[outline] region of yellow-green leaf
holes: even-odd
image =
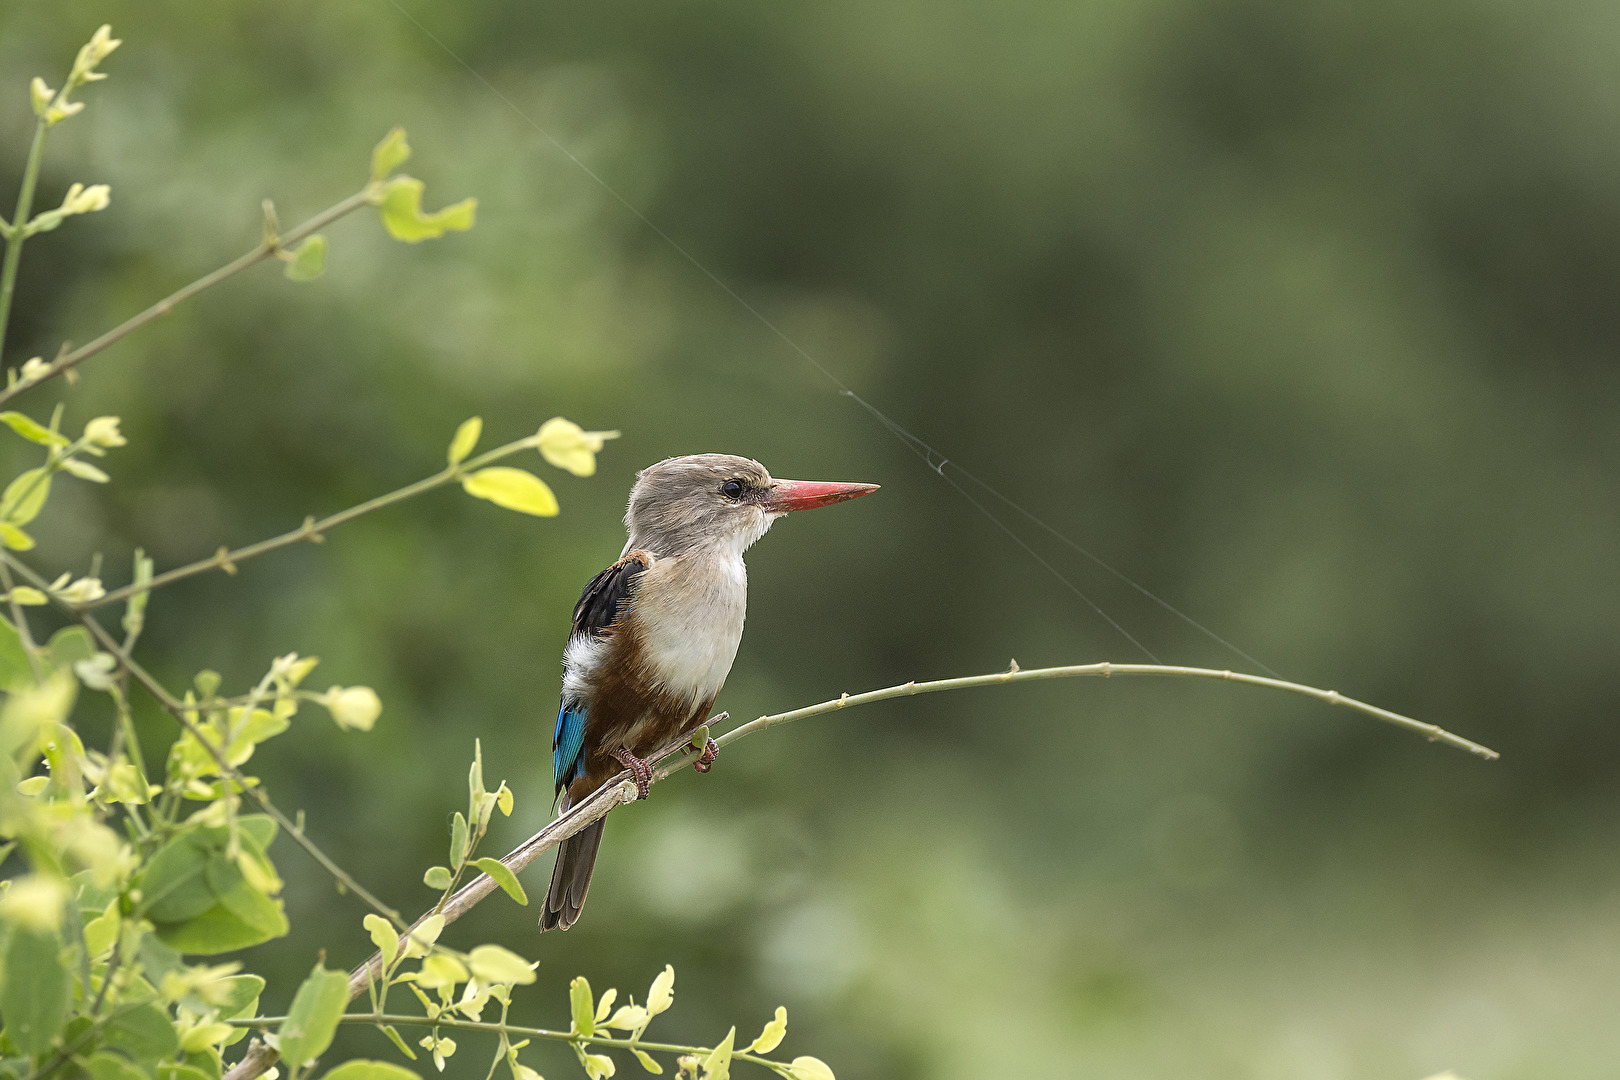
[[[327,242],[323,235],[316,234],[307,238],[291,254],[291,258],[286,264],[284,272],[286,278],[295,281],[308,281],[318,277],[324,272],[324,263],[327,251]]]
[[[836,1080],[832,1071],[823,1061],[811,1056],[799,1056],[790,1062],[788,1068],[788,1075],[794,1080]]]
[[[43,445],[67,445],[69,441],[65,436],[53,432],[24,414],[13,411],[0,412],[0,421],[12,428],[17,434],[30,441]]]
[[[14,526],[26,525],[36,517],[48,497],[51,481],[49,473],[44,467],[27,470],[20,474],[8,485],[0,499],[0,519]]]
[[[662,1074],[663,1070],[660,1064],[644,1051],[638,1048],[632,1048],[632,1051],[644,1069],[648,1072],[654,1074]]]
[[[7,522],[0,522],[0,543],[11,550],[24,551],[32,549],[34,545],[34,541],[26,532]]]
[[[442,890],[449,887],[453,879],[451,872],[447,867],[435,865],[429,868],[424,874],[423,881],[427,887],[438,890]]]
[[[410,244],[441,236],[448,230],[464,231],[473,228],[477,199],[469,198],[432,213],[425,213],[420,206],[425,183],[410,176],[396,176],[386,182],[383,189],[379,209],[384,226],[394,238]]]
[[[468,979],[469,973],[465,965],[457,958],[444,951],[436,951],[423,959],[420,971],[416,977],[416,984],[422,988],[451,987]]]
[[[657,1015],[667,1010],[672,1005],[675,974],[672,965],[666,965],[664,969],[655,979],[651,985],[646,1002],[646,1008],[651,1015]]]
[[[570,1002],[574,1031],[581,1035],[590,1036],[594,1031],[594,1007],[591,988],[587,979],[583,976],[577,976],[570,982]]]
[[[60,462],[64,470],[81,479],[97,483],[107,483],[110,478],[106,472],[92,464],[75,458],[66,458]]]
[[[448,451],[448,461],[450,465],[457,465],[467,457],[476,446],[481,434],[482,421],[480,417],[475,416],[465,421],[458,427]]]
[[[40,606],[49,602],[45,594],[36,589],[26,586],[16,586],[6,595],[9,600],[23,606]]]
[[[631,1004],[620,1007],[605,1023],[606,1027],[620,1030],[633,1031],[643,1026],[651,1019],[646,1007]]]
[[[325,1074],[324,1080],[418,1080],[417,1074],[406,1068],[387,1062],[359,1059],[343,1063]],[[398,1040],[405,1052],[414,1060],[415,1055],[403,1046],[403,1040]],[[394,1039],[398,1039],[397,1032],[393,1032]]]
[[[443,931],[445,920],[443,914],[436,914],[423,920],[421,924],[408,932],[406,936],[404,956],[409,957],[425,955]]]
[[[376,914],[367,914],[363,921],[363,925],[368,932],[373,942],[382,954],[384,971],[391,967],[398,954],[399,944],[399,935],[389,921]]]
[[[585,1069],[590,1080],[601,1080],[615,1075],[616,1067],[612,1059],[604,1055],[594,1054],[585,1054],[582,1059]]]
[[[468,955],[472,973],[485,983],[503,983],[519,985],[526,985],[535,982],[535,966],[520,956],[500,946],[488,944],[475,947]]]
[[[593,475],[596,469],[595,454],[601,451],[605,440],[619,437],[619,431],[585,431],[578,425],[561,417],[555,417],[543,424],[537,434],[538,449],[548,463],[582,477]]]
[[[785,1007],[778,1006],[773,1020],[766,1024],[761,1034],[749,1047],[749,1051],[755,1053],[769,1053],[777,1048],[785,1036],[787,1025],[787,1013]]]
[[[477,860],[474,865],[480,870],[492,878],[510,897],[521,905],[526,906],[528,902],[525,890],[508,867],[495,858],[485,857]]]
[[[726,1038],[707,1056],[703,1063],[703,1080],[729,1080],[729,1068],[734,1050],[735,1026],[728,1031]]]
[[[403,127],[396,126],[375,146],[372,157],[372,180],[381,181],[408,159],[411,153]]]
[[[494,466],[477,471],[462,480],[464,490],[473,496],[487,500],[505,508],[538,516],[555,516],[559,511],[557,500],[549,487],[539,478],[524,470],[505,466]]]

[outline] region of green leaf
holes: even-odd
[[[469,965],[473,974],[486,983],[504,983],[518,985],[527,985],[535,982],[534,965],[509,950],[493,944],[486,944],[474,948],[468,955]]]
[[[587,979],[583,976],[577,976],[570,982],[570,1002],[574,1031],[582,1035],[588,1036],[594,1033],[594,1008],[591,988]]]
[[[466,857],[469,837],[467,820],[458,810],[453,816],[451,828],[450,857],[450,863],[453,868],[459,868],[464,864]]]
[[[425,185],[422,181],[408,176],[396,176],[386,182],[379,205],[382,222],[389,233],[396,239],[409,243],[440,237],[447,230],[465,231],[473,227],[477,200],[469,198],[430,214],[422,212],[421,201]]]
[[[285,935],[289,928],[282,905],[279,901],[264,898],[264,910],[257,913],[250,923],[222,904],[217,904],[200,915],[181,923],[159,924],[155,934],[162,942],[183,953],[198,955],[211,955],[240,949]]]
[[[232,1019],[254,1015],[257,1011],[259,996],[265,985],[265,980],[258,975],[244,974],[223,979],[214,984],[210,998],[221,1019]],[[224,1046],[232,1045],[250,1033],[249,1028],[238,1028],[235,1034],[226,1040]]]
[[[380,182],[409,158],[411,153],[403,127],[396,126],[375,146],[372,157],[372,180]]]
[[[184,834],[169,841],[151,857],[136,883],[142,894],[142,913],[156,923],[178,923],[197,917],[217,903],[204,874],[211,854],[198,844],[195,834]]]
[[[357,1059],[343,1063],[325,1074],[326,1080],[419,1080],[418,1075],[411,1070],[391,1063],[379,1061]]]
[[[318,964],[297,991],[286,1018],[278,1030],[281,1057],[293,1067],[303,1066],[324,1052],[331,1042],[340,1018],[348,1002],[347,975],[341,971],[328,971]]]
[[[26,415],[13,411],[0,412],[0,421],[6,424],[22,437],[37,444],[63,446],[68,445],[70,441],[65,436],[53,432]]]
[[[381,1029],[384,1033],[395,1045],[404,1054],[411,1060],[416,1060],[416,1055],[399,1033],[392,1025],[382,1025]]]
[[[549,487],[538,477],[524,470],[505,466],[495,466],[480,470],[464,478],[462,482],[464,489],[473,496],[490,501],[501,507],[538,516],[555,516],[559,511],[557,500]]]
[[[525,890],[508,867],[495,858],[485,857],[477,860],[474,864],[478,869],[489,876],[513,899],[521,905],[526,906],[528,902]]]
[[[590,1080],[600,1080],[614,1076],[616,1069],[613,1060],[605,1055],[595,1054],[582,1054],[581,1059]]]
[[[0,522],[0,542],[8,549],[19,551],[31,550],[34,545],[33,539],[23,530],[8,522]]]
[[[654,1074],[662,1074],[663,1070],[661,1065],[643,1050],[636,1048],[632,1048],[632,1051],[644,1069],[648,1072]]]
[[[14,526],[26,525],[37,516],[48,497],[51,481],[49,471],[42,466],[22,472],[8,485],[0,499],[0,516],[5,522]]]
[[[736,1027],[732,1027],[725,1038],[707,1057],[703,1063],[704,1072],[703,1076],[704,1080],[729,1080],[729,1067],[732,1059]]]
[[[84,1062],[86,1070],[94,1080],[149,1080],[148,1075],[120,1054],[103,1051],[94,1054]]]
[[[424,874],[423,880],[425,885],[432,889],[443,890],[449,887],[453,879],[452,873],[448,868],[441,866],[432,866]]]
[[[237,820],[238,829],[252,840],[262,852],[270,846],[277,834],[279,827],[276,821],[267,814],[241,815]]]
[[[76,625],[57,631],[50,639],[45,649],[44,659],[51,670],[58,671],[69,670],[76,664],[96,657],[97,650],[87,630]]]
[[[18,585],[12,588],[9,594],[9,599],[22,606],[41,606],[49,603],[49,598],[42,592],[31,587]]]
[[[4,968],[6,979],[0,989],[0,1016],[4,1016],[6,1037],[23,1053],[30,1055],[41,1053],[48,1048],[67,1020],[72,978],[60,959],[61,941],[55,930],[42,931],[23,925],[14,925],[6,943]]]
[[[181,1064],[167,1063],[158,1065],[155,1071],[157,1080],[219,1080],[217,1073],[192,1064]],[[247,1034],[248,1029],[241,1029],[243,1035]],[[187,1055],[195,1058],[199,1055]]]
[[[150,1004],[143,1004],[120,1014],[104,1028],[103,1045],[120,1051],[138,1062],[153,1062],[174,1056],[179,1050],[179,1041],[170,1018],[162,1009]]]
[[[16,629],[8,620],[0,617],[0,688],[10,694],[34,685],[34,680],[27,654]]]
[[[294,281],[309,281],[318,277],[324,272],[324,264],[327,251],[327,242],[324,236],[318,234],[307,237],[292,253],[290,260],[286,263],[284,274],[287,279]]]
[[[474,416],[459,425],[448,450],[448,461],[450,465],[457,465],[467,457],[475,447],[481,435],[482,422],[480,417]]]

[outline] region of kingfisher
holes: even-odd
[[[630,770],[642,799],[648,794],[653,772],[646,758],[705,721],[732,665],[744,627],[747,581],[743,554],[781,515],[856,498],[878,489],[878,484],[777,480],[758,462],[739,456],[712,453],[669,458],[639,472],[624,516],[629,538],[618,560],[590,581],[577,604],[563,660],[564,678],[553,742],[555,790],[561,813],[583,800],[622,770]],[[541,921],[541,929],[569,928],[580,916],[603,832],[604,817],[561,843]],[[706,773],[719,749],[711,738],[693,766]]]

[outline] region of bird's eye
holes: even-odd
[[[725,482],[720,489],[721,493],[727,498],[735,501],[741,498],[745,490],[745,484],[736,478]]]

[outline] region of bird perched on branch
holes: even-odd
[[[666,459],[641,471],[632,490],[625,519],[629,537],[619,560],[590,581],[575,609],[572,632],[565,650],[562,698],[554,733],[554,773],[561,813],[584,799],[624,768],[630,770],[644,799],[653,775],[645,758],[705,721],[730,669],[744,628],[747,577],[742,555],[782,514],[852,499],[878,489],[876,484],[774,480],[760,463],[734,455],[704,454]],[[541,922],[542,930],[573,925],[584,902],[606,819],[600,819],[561,843]],[[711,739],[694,767],[707,772],[717,746]]]

